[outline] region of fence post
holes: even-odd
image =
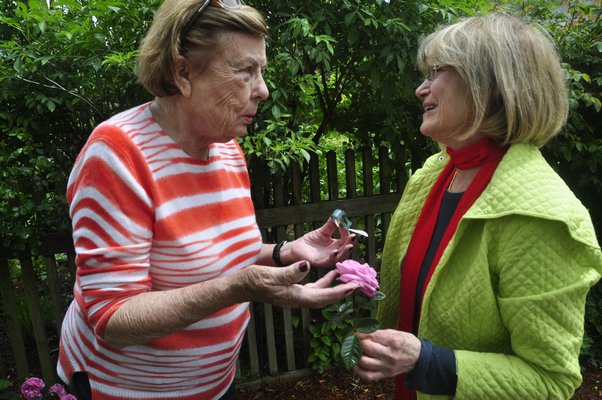
[[[20,259],[21,265],[22,277],[25,291],[29,306],[34,335],[39,358],[41,365],[43,379],[48,384],[52,384],[56,379],[56,375],[54,366],[51,360],[47,337],[39,304],[40,298],[33,264],[30,256]]]
[[[288,309],[282,309],[283,316],[284,334],[287,366],[289,371],[293,371],[296,367],[294,347],[294,342],[292,326],[292,310],[287,308]],[[280,207],[284,206],[284,176],[280,173],[274,183],[274,204],[276,207]],[[276,242],[286,239],[286,226],[279,226],[275,227],[276,233]]]
[[[293,205],[302,205],[302,193],[301,170],[300,164],[296,161],[292,161],[291,166],[291,181],[292,195],[291,199]],[[306,367],[306,361],[309,356],[310,343],[311,339],[309,334],[310,318],[310,311],[304,307],[300,312],[301,316],[302,353],[303,357],[302,365]],[[295,224],[295,238],[301,237],[305,232],[303,224]]]
[[[48,287],[53,303],[56,331],[60,334],[64,317],[64,305],[62,299],[63,297],[60,291],[57,262],[54,255],[49,255],[44,257],[46,267]]]
[[[371,148],[365,148],[362,150],[363,172],[364,196],[371,196],[374,194],[373,167],[373,160]],[[376,257],[376,239],[374,233],[367,238],[367,261],[369,265],[375,265]],[[374,214],[364,216],[365,225],[367,232],[375,232],[376,228],[374,217]]]
[[[389,151],[386,147],[382,146],[379,149],[379,163],[380,185],[380,194],[384,195],[390,193],[391,175],[391,170],[389,160]],[[390,216],[384,213],[381,218],[381,228],[383,233],[387,231],[390,223]]]
[[[0,259],[0,293],[4,307],[5,314],[8,322],[8,334],[14,359],[17,376],[21,379],[26,378],[29,374],[29,370],[20,322],[17,316],[17,310],[14,296],[12,280],[7,259]]]

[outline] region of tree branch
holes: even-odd
[[[45,79],[53,84],[50,85],[31,80],[18,75],[17,74],[16,78],[22,81],[33,84],[43,87],[55,90],[59,90],[67,93],[83,101],[89,105],[99,116],[103,115],[101,111],[93,104],[93,102],[84,96],[79,94],[75,91],[71,91],[67,89],[55,81],[47,77]]]

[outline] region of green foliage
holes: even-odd
[[[360,342],[359,338],[355,335],[348,335],[343,341],[341,348],[341,356],[344,363],[346,369],[348,370],[352,368],[359,363],[362,354]]]
[[[308,138],[322,147],[324,136],[331,132],[346,132],[355,137],[360,145],[377,145],[388,140],[396,150],[403,149],[408,154],[420,147],[424,142],[415,140],[414,135],[418,113],[418,103],[415,99],[414,90],[419,76],[415,66],[415,51],[420,33],[432,25],[432,16],[439,11],[433,6],[425,6],[417,2],[386,2],[378,0],[368,2],[356,0],[316,2],[298,1],[287,2],[269,1],[248,2],[265,12],[271,30],[268,45],[270,65],[266,74],[271,96],[261,109],[259,123],[254,132],[262,131],[282,114],[286,114],[286,125],[288,129]],[[282,130],[274,131],[273,142],[283,139]]]
[[[345,332],[350,328],[350,321],[338,318],[337,311],[342,308],[348,307],[348,302],[343,300],[335,303],[329,307],[321,310],[321,319],[313,322],[309,327],[312,338],[310,342],[311,349],[311,353],[308,358],[308,362],[311,368],[318,373],[322,373],[332,366],[337,364],[341,359],[341,345]]]
[[[372,299],[360,293],[356,293],[322,310],[323,320],[310,326],[310,332],[312,336],[311,344],[312,352],[308,360],[311,367],[320,373],[341,361],[348,370],[358,363],[361,356],[361,350],[358,339],[354,334],[358,332],[366,334],[376,331],[380,325],[379,321],[369,316],[376,310],[376,302],[384,299],[384,294],[378,291]]]
[[[0,15],[0,102],[4,105],[0,111],[0,168],[3,174],[0,182],[1,246],[15,252],[29,248],[36,249],[45,233],[68,230],[67,208],[64,198],[67,176],[78,152],[95,125],[118,110],[141,102],[148,97],[136,82],[133,72],[137,45],[148,25],[158,1],[148,0],[139,2],[107,1],[84,2],[73,0],[51,1],[49,8],[46,1],[13,1],[4,3]]]

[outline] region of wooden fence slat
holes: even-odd
[[[292,371],[296,370],[296,363],[294,345],[294,340],[292,318],[292,313],[291,309],[283,309],[283,318],[284,332],[286,352],[286,358],[288,371]]]
[[[301,336],[302,350],[301,348],[302,359],[301,364],[306,367],[306,361],[310,354],[311,349],[310,344],[311,338],[309,334],[310,318],[310,314],[308,309],[301,309],[301,329],[296,330]],[[298,206],[302,204],[302,195],[301,172],[300,165],[296,161],[292,163],[291,168],[292,197],[291,199],[292,205]],[[295,238],[298,238],[305,234],[305,229],[303,224],[294,224],[294,232]]]
[[[261,376],[259,359],[257,343],[256,324],[254,312],[254,306],[251,302],[249,305],[250,317],[246,332],[248,348],[250,368],[253,376],[257,377]]]
[[[265,316],[266,339],[267,343],[268,359],[268,369],[270,375],[276,375],[278,372],[278,366],[276,350],[275,332],[273,316],[273,308],[271,304],[264,303],[263,305]]]
[[[286,356],[287,366],[289,371],[292,371],[296,369],[293,332],[292,327],[292,318],[290,309],[284,309],[283,312],[284,337],[285,341]],[[284,194],[283,179],[278,179],[274,184],[274,201],[277,206],[284,206]],[[279,242],[286,238],[286,230],[282,227],[276,227],[276,242]]]
[[[376,240],[375,233],[376,227],[374,214],[388,211],[392,206],[393,201],[396,205],[400,198],[396,196],[391,199],[389,204],[388,202],[380,196],[378,201],[370,201],[367,206],[371,208],[359,213],[359,214],[364,216],[366,231],[374,233],[367,238],[367,253],[366,257],[369,265],[375,265],[376,259]],[[363,169],[364,199],[371,199],[374,193],[373,166],[373,158],[371,149],[365,148],[362,152]],[[385,207],[379,209],[376,205],[381,205]],[[386,205],[382,203],[387,203]]]
[[[40,299],[36,277],[31,257],[25,257],[21,259],[21,269],[23,282],[26,295],[28,301],[34,335],[42,372],[42,377],[47,384],[52,384],[56,379],[55,368],[51,360],[50,354],[44,321],[40,307]]]
[[[363,196],[372,196],[374,193],[373,168],[373,159],[372,152],[370,148],[364,148],[362,151],[362,162],[363,166],[362,171],[364,190]]]
[[[401,153],[402,152],[395,152],[394,155],[395,164],[396,186],[396,191],[401,192],[407,183],[408,179],[407,171],[406,170],[405,159]]]
[[[67,265],[73,281],[74,279],[75,281],[76,273],[76,257],[74,253],[67,253]]]
[[[29,374],[29,370],[21,326],[17,314],[17,309],[13,290],[12,281],[9,268],[8,261],[4,259],[0,261],[0,295],[3,303],[5,315],[8,323],[8,334],[17,375],[21,379],[26,378]]]
[[[7,376],[7,372],[3,355],[0,352],[0,379],[6,380],[8,375]]]
[[[328,151],[326,155],[327,157],[326,161],[327,165],[328,197],[329,200],[335,200],[339,198],[339,192],[338,178],[337,157],[335,151]]]
[[[349,199],[357,197],[357,186],[356,171],[355,156],[355,152],[349,149],[350,150],[345,151],[345,176],[346,194],[346,198]],[[359,250],[357,246],[354,246],[352,253],[352,258],[358,259],[359,254]],[[353,228],[358,226],[358,218],[351,218]],[[345,210],[346,212],[349,210]]]
[[[321,201],[320,183],[320,165],[317,153],[311,153],[310,161],[309,165],[310,187],[310,195],[312,203],[316,203]]]
[[[64,316],[64,311],[65,307],[62,300],[63,298],[63,293],[61,293],[59,282],[58,271],[56,260],[54,256],[48,255],[44,257],[46,268],[47,278],[49,291],[52,300],[55,319],[55,327],[57,332],[61,332],[61,327]]]
[[[391,175],[392,175],[390,166],[388,149],[384,147],[380,147],[379,152],[379,165],[380,187],[380,194],[385,195],[390,193]],[[387,231],[390,221],[390,214],[384,213],[381,217],[381,227],[383,232]]]

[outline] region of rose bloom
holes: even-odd
[[[342,282],[347,283],[355,283],[359,285],[359,291],[369,298],[375,297],[374,296],[379,287],[376,277],[376,272],[369,264],[360,264],[359,262],[352,260],[346,260],[342,262],[336,263],[336,270],[340,275],[337,279]]]
[[[56,383],[50,387],[49,392],[56,395],[62,400],[67,394],[67,392],[63,385]]]
[[[31,377],[24,381],[21,387],[21,394],[25,399],[30,400],[42,397],[42,390],[44,389],[45,385],[42,379],[34,377]]]

